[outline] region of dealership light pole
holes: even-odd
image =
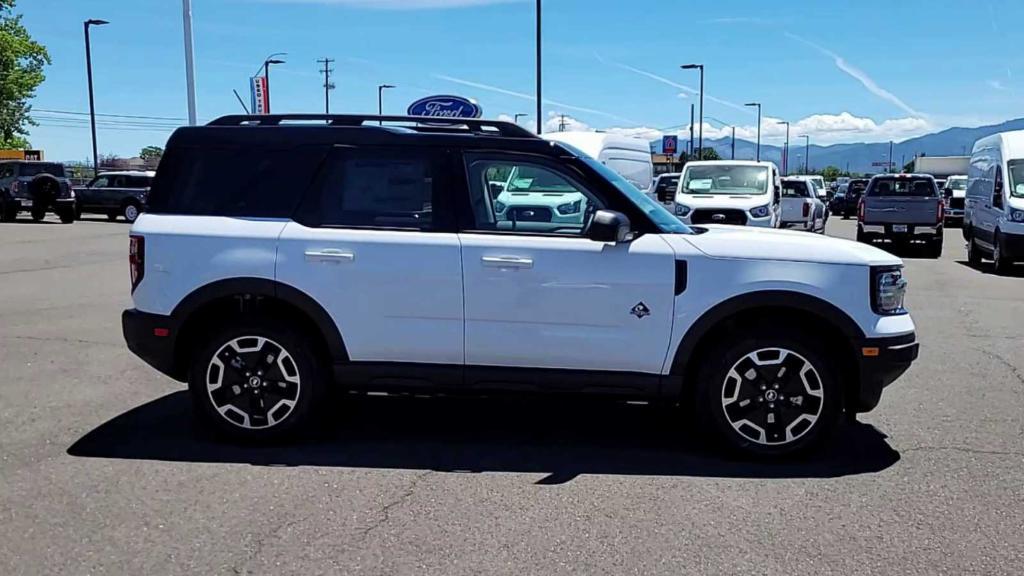
[[[731,129],[732,133],[731,146],[731,159],[735,160],[735,130],[736,130],[735,126],[732,126]]]
[[[193,126],[197,124],[196,110],[196,100],[194,70],[194,56],[192,32],[192,23],[191,0],[182,0],[184,39],[185,62],[188,117],[189,125]]]
[[[698,152],[700,159],[702,159],[703,153],[703,122],[704,116],[703,112],[704,90],[704,64],[687,64],[680,67],[685,70],[694,69],[698,69],[700,73],[699,96],[699,123]]]
[[[797,136],[805,139],[805,167],[804,174],[810,174],[809,169],[809,135],[804,135]]]
[[[757,113],[757,133],[756,156],[756,161],[760,161],[760,154],[761,132],[761,122],[762,108],[760,103],[754,102],[743,104],[749,107],[756,107],[758,112]]]
[[[780,121],[776,124],[786,126],[786,136],[783,159],[783,175],[787,176],[789,175],[788,170],[789,150],[790,138],[790,122],[786,121]]]
[[[88,91],[89,101],[92,147],[94,170],[94,174],[98,174],[99,161],[97,151],[96,125],[94,101],[91,56],[90,26],[99,26],[108,24],[108,21],[97,19],[89,19],[84,22],[85,49],[86,53]]]
[[[691,160],[694,153],[694,104],[691,104],[689,130],[690,134],[689,145]],[[696,159],[700,160],[699,155]]]
[[[893,142],[894,141],[890,140],[889,145],[889,155],[887,168],[886,173],[889,173],[893,171]]]
[[[523,113],[517,113],[515,114],[514,115],[514,123],[518,125],[520,116],[521,117],[525,117],[529,116],[529,114]]]
[[[277,56],[283,56],[288,54],[281,51],[281,53],[275,53],[268,56],[264,61],[262,67],[264,72],[267,109],[266,111],[268,114],[271,112],[270,97],[269,66],[272,64],[282,64],[286,61],[274,58]]]
[[[542,23],[541,19],[542,9],[542,4],[541,0],[536,0],[535,8],[536,14],[536,108],[536,126],[538,135],[542,133],[543,116],[542,107]]]
[[[382,98],[383,90],[387,89],[391,89],[397,87],[394,85],[387,84],[378,85],[378,116],[382,116]],[[379,121],[379,125],[382,125],[382,121]]]

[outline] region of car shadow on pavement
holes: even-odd
[[[348,396],[329,421],[307,437],[285,445],[247,446],[210,439],[193,423],[191,405],[186,392],[175,392],[119,415],[81,437],[67,451],[71,456],[160,461],[247,464],[262,466],[307,466],[431,470],[463,473],[494,472],[546,473],[537,484],[561,484],[583,474],[606,474],[748,478],[825,478],[882,471],[901,458],[876,428],[862,423],[842,424],[828,448],[802,457],[771,463],[732,458],[700,440],[699,435],[680,424],[683,410],[662,406],[590,401],[436,398]]]
[[[957,263],[965,267],[984,274],[986,275],[1007,277],[1012,278],[1024,278],[1024,265],[1019,264],[1012,267],[1009,271],[1004,274],[1000,275],[996,273],[992,262],[984,262],[981,264],[976,266],[965,260],[956,260]]]

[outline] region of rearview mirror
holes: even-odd
[[[594,214],[589,226],[587,236],[592,240],[600,242],[626,242],[632,239],[632,235],[630,222],[627,216],[620,212],[608,210],[598,210]]]

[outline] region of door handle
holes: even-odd
[[[485,256],[480,259],[484,266],[502,268],[533,268],[533,260],[529,258],[525,258],[510,256]]]
[[[314,262],[350,262],[354,260],[354,253],[336,249],[324,249],[322,250],[309,250],[304,253],[307,261]]]

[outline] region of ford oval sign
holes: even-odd
[[[480,106],[473,101],[462,97],[449,95],[437,95],[420,99],[410,105],[407,111],[409,116],[416,116],[442,118],[479,118],[483,114]]]

